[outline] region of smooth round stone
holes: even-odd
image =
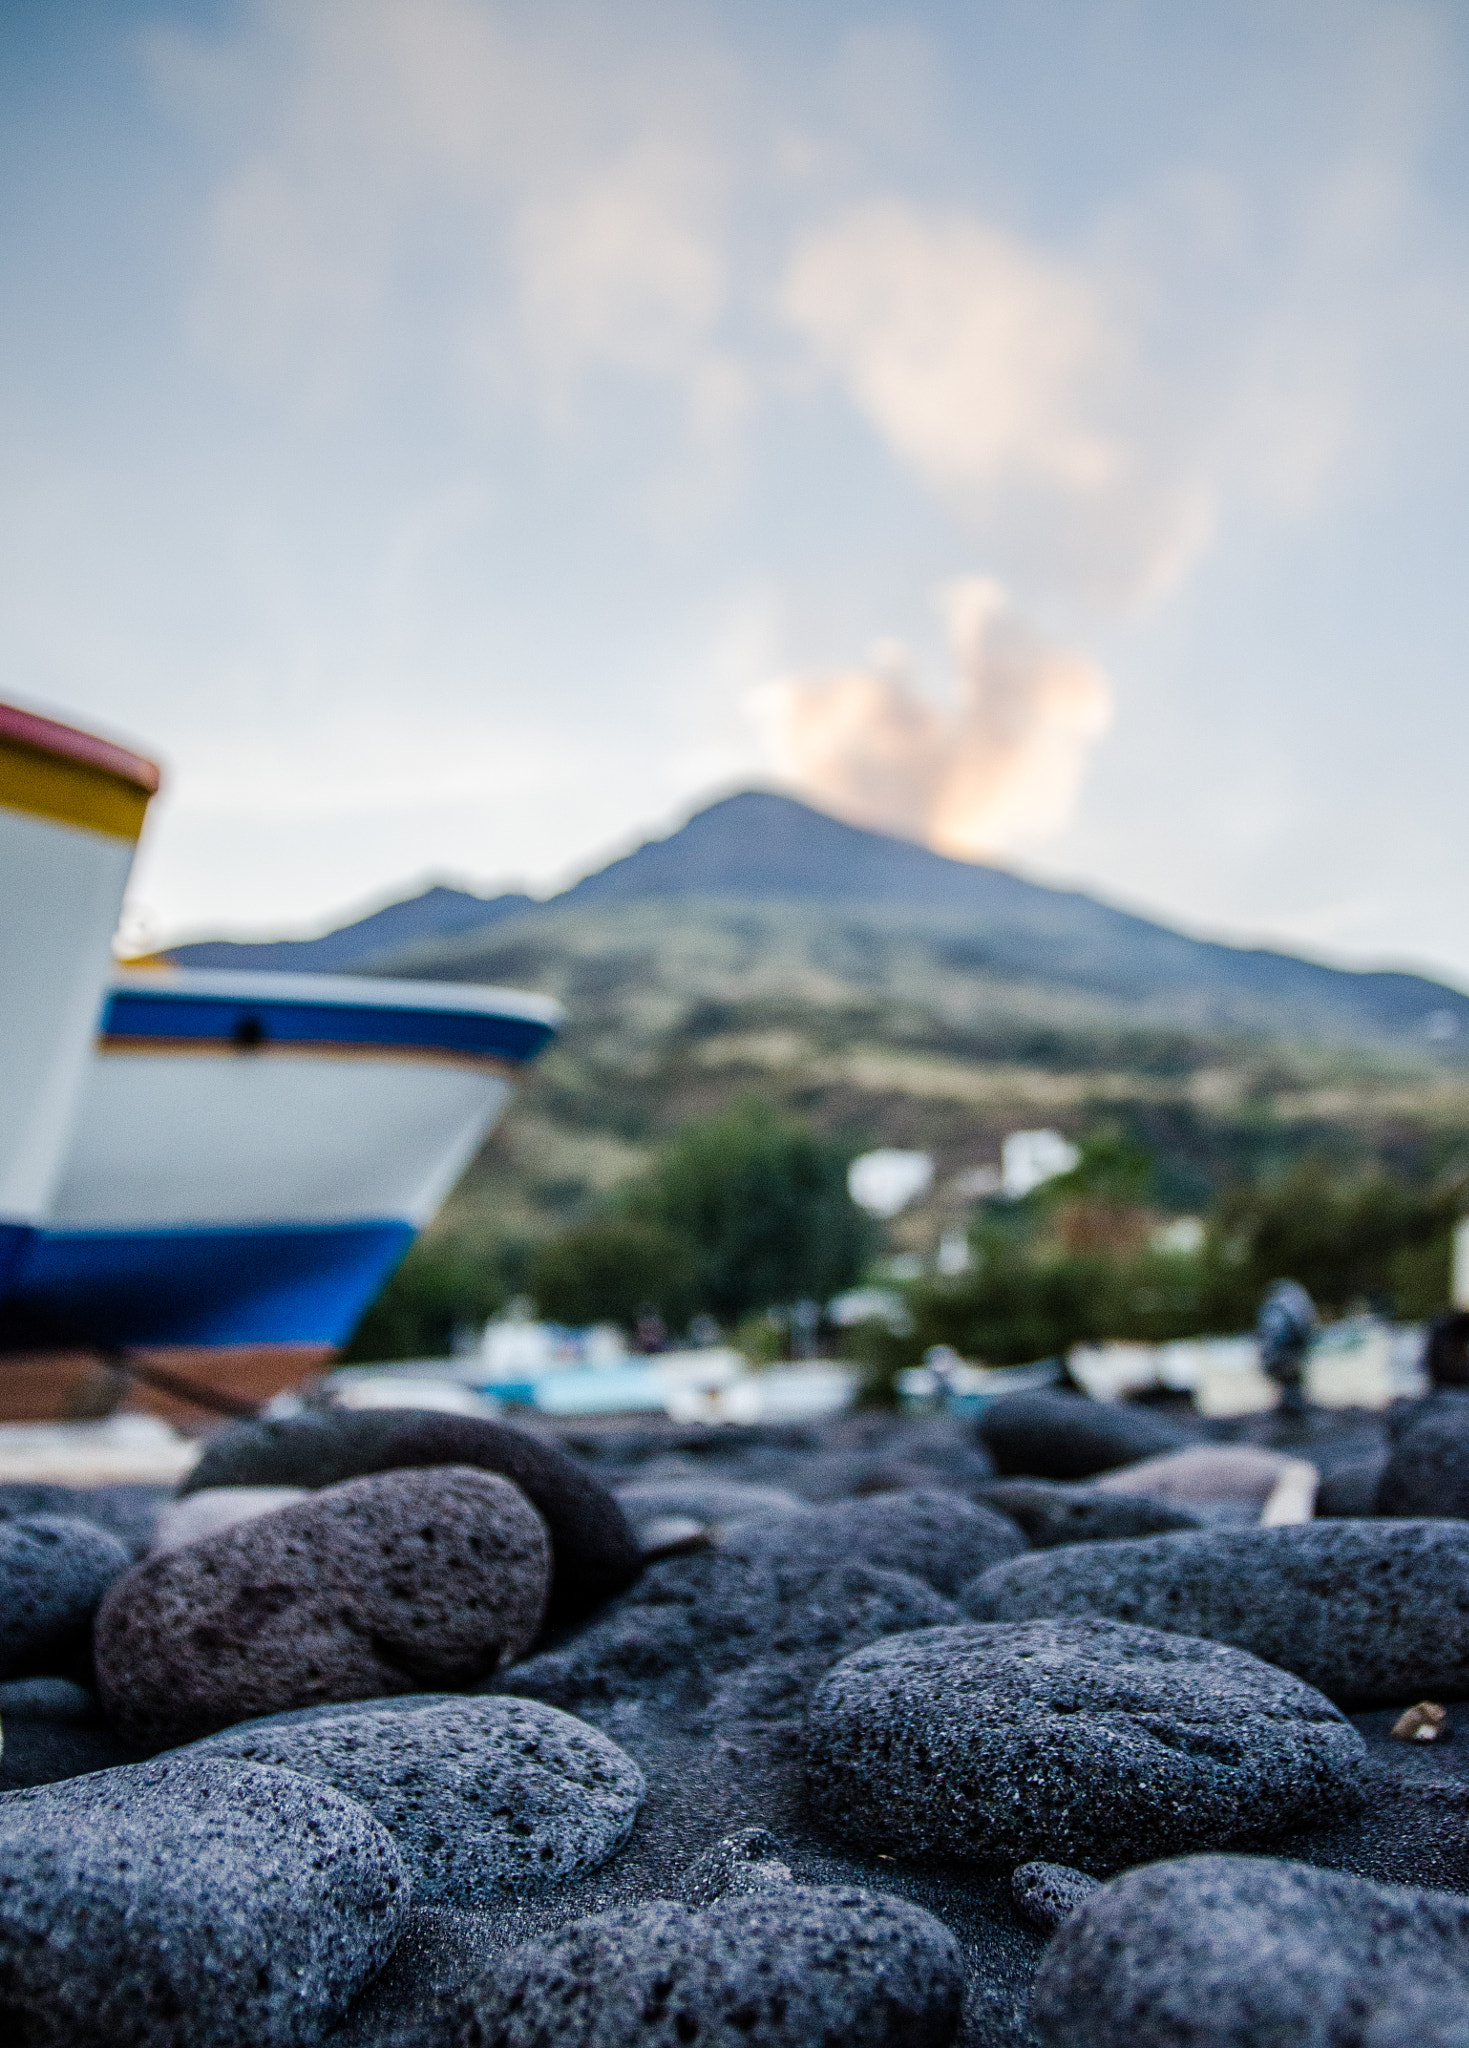
[[[1469,1519],[1469,1393],[1441,1392],[1421,1404],[1395,1435],[1378,1479],[1372,1511],[1378,1516]]]
[[[1301,2048],[1346,2048],[1346,2044],[1400,2042],[1397,2020],[1428,2005],[1463,2012],[1469,2000],[1469,1898],[1392,1887],[1268,1858],[1198,1856],[1132,1871],[1094,1892],[1060,1926],[1040,1966],[1031,2007],[1031,2023],[1042,2048],[1261,2048],[1265,2043]],[[1426,2046],[1437,2038],[1426,2029],[1410,2038]]]
[[[665,1901],[573,1922],[553,1935],[513,1951],[496,1968],[479,2014],[458,2034],[458,2048],[489,2041],[499,2048],[690,2048],[690,2044],[748,2043],[750,2048],[809,2048],[824,2042],[847,2048],[948,2048],[958,2031],[964,1974],[958,1944],[942,1924],[909,1903],[853,1889],[792,1888],[724,1900],[701,1912]]]
[[[110,1585],[128,1569],[130,1555],[118,1539],[89,1521],[40,1515],[0,1522],[0,1680],[52,1673],[85,1654],[87,1634],[93,1617]]]
[[[433,1702],[411,1710],[330,1710],[308,1721],[237,1728],[210,1738],[193,1752],[282,1768],[328,1784],[364,1805],[395,1839],[419,1904],[465,1909],[587,1874],[614,1855],[628,1838],[646,1789],[641,1770],[620,1748],[586,1724],[538,1701],[502,1697]]]
[[[180,1490],[183,1495],[225,1486],[294,1486],[316,1489],[387,1471],[443,1466],[471,1467],[500,1475],[518,1487],[542,1517],[550,1537],[555,1569],[547,1619],[557,1625],[585,1616],[635,1580],[642,1564],[634,1534],[611,1493],[581,1464],[556,1445],[526,1431],[494,1420],[415,1410],[340,1411],[234,1424],[215,1434]]]
[[[934,1628],[878,1642],[839,1663],[816,1689],[807,1719],[807,1784],[812,1811],[834,1834],[867,1850],[906,1856],[937,1855],[990,1864],[1048,1860],[1095,1871],[1296,1825],[1355,1806],[1365,1744],[1343,1715],[1310,1687],[1244,1653],[1209,1642],[1101,1621],[1042,1622]]]
[[[1198,1431],[1148,1409],[1094,1401],[1079,1395],[1041,1391],[1002,1396],[985,1411],[978,1425],[978,1434],[1001,1474],[1075,1481],[1196,1442]]]
[[[243,1521],[292,1505],[309,1497],[305,1489],[294,1487],[223,1487],[206,1489],[166,1503],[159,1512],[149,1548],[153,1555],[169,1551],[234,1526]]]
[[[1339,1703],[1365,1705],[1458,1697],[1469,1692],[1469,1527],[1453,1521],[1339,1521],[1273,1528],[1222,1529],[1036,1552],[996,1567],[961,1592],[961,1605],[979,1620],[1019,1621],[1044,1616],[1098,1616],[1230,1643],[1299,1676]]]
[[[1013,1478],[992,1483],[984,1489],[984,1500],[1017,1524],[1031,1547],[1041,1549],[1076,1543],[1122,1540],[1201,1527],[1201,1518],[1192,1511],[1145,1496],[1108,1492],[1091,1485],[1074,1485],[1039,1479]]]
[[[1197,1445],[1147,1459],[1102,1476],[1096,1483],[1099,1490],[1124,1495],[1144,1495],[1169,1504],[1197,1510],[1206,1515],[1231,1515],[1245,1522],[1278,1524],[1311,1520],[1320,1475],[1309,1461],[1248,1445]]]
[[[403,1919],[409,1892],[393,1840],[362,1807],[333,1790],[293,1775],[236,1762],[181,1757],[102,1772],[0,1799],[0,2012],[18,2024],[29,2048],[308,2048],[390,1956]]]
[[[921,1579],[940,1593],[951,1597],[976,1574],[1025,1550],[1025,1538],[1005,1516],[953,1493],[926,1489],[832,1502],[777,1521],[736,1523],[724,1533],[723,1547],[734,1555],[773,1560],[787,1577],[796,1572],[815,1573],[853,1564]]]
[[[98,1614],[93,1645],[104,1708],[126,1738],[144,1746],[189,1740],[241,1720],[300,1706],[471,1684],[499,1670],[527,1647],[541,1626],[551,1558],[545,1529],[534,1509],[510,1482],[484,1471],[451,1468],[395,1472],[344,1484],[146,1561],[118,1581]]]

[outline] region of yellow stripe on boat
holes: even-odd
[[[63,824],[99,832],[132,842],[139,837],[151,793],[134,782],[87,762],[61,758],[0,736],[0,805]]]

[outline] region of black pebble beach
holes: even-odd
[[[1289,1448],[1328,1473],[1314,1521],[1261,1528],[1217,1505],[1108,1489],[1100,1478],[1228,1432],[1059,1394],[997,1402],[980,1422],[852,1416],[817,1426],[685,1427],[644,1421],[534,1429],[408,1412],[325,1415],[219,1431],[187,1484],[202,1536],[151,1549],[164,1495],[142,1489],[0,1488],[0,1566],[0,2037],[20,2048],[1027,2048],[1469,2048],[1469,1498],[1463,1479],[1469,1397],[1439,1395],[1381,1418],[1312,1418]]]

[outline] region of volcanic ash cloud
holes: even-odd
[[[972,859],[1041,841],[1066,823],[1094,744],[1111,723],[1112,695],[1106,676],[1090,658],[1046,642],[1013,608],[1003,588],[991,578],[969,577],[946,588],[943,598],[955,671],[947,704],[915,690],[905,649],[893,644],[881,647],[866,668],[788,678],[762,692],[758,707],[778,771],[817,802],[853,821],[925,842],[943,853]]]

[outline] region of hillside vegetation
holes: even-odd
[[[934,1191],[889,1227],[885,1250],[931,1258],[941,1238],[973,1221],[973,1202],[955,1182],[996,1160],[1007,1132],[1038,1126],[1135,1148],[1148,1162],[1148,1215],[1201,1213],[1309,1165],[1319,1180],[1296,1179],[1290,1205],[1312,1205],[1311,1189],[1403,1188],[1431,1206],[1438,1271],[1443,1224],[1469,1163],[1469,996],[1419,975],[1347,972],[1275,952],[1204,942],[1095,900],[841,823],[787,798],[753,791],[712,805],[665,839],[642,846],[547,902],[434,888],[316,940],[181,947],[180,961],[500,984],[553,995],[566,1007],[567,1025],[454,1195],[372,1327],[380,1344],[422,1342],[423,1317],[409,1307],[416,1275],[434,1274],[431,1294],[471,1319],[527,1283],[539,1247],[635,1190],[675,1133],[753,1102],[800,1122],[835,1154],[891,1145],[933,1153]]]

